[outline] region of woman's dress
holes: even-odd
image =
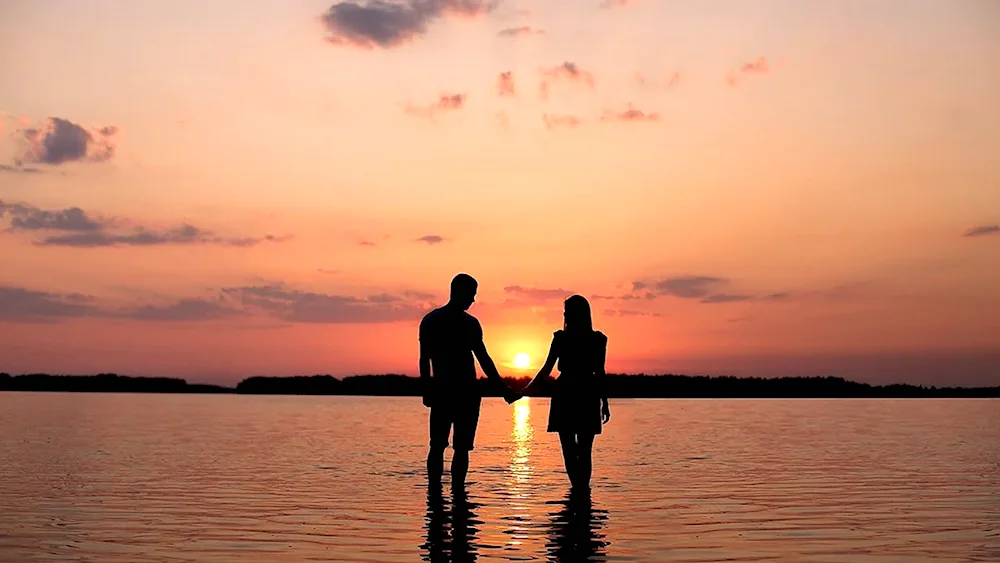
[[[607,337],[599,331],[561,331],[555,331],[552,344],[558,358],[559,377],[554,381],[547,431],[581,434],[600,434],[602,430],[601,400],[605,395],[604,365],[607,349]]]

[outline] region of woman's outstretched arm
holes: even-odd
[[[535,377],[521,390],[521,395],[528,395],[530,389],[535,386],[541,381],[550,376],[558,357],[557,342],[557,337],[554,336],[551,343],[547,358],[544,364],[537,373]]]

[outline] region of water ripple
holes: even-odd
[[[466,488],[428,487],[423,470],[427,416],[418,399],[386,398],[18,394],[0,393],[0,559],[4,561],[197,562],[360,561],[800,561],[804,562],[997,561],[1000,551],[1000,401],[613,401],[614,419],[596,443],[593,491],[588,495],[569,494],[557,438],[545,431],[547,401],[528,398],[510,407],[495,399],[485,400]]]

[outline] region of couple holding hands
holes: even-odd
[[[572,295],[564,302],[564,329],[555,332],[545,363],[528,385],[519,392],[506,387],[485,347],[482,328],[478,320],[467,312],[475,300],[479,282],[467,274],[459,274],[451,281],[450,298],[447,304],[428,313],[420,323],[420,376],[423,388],[423,404],[430,408],[430,448],[427,460],[428,477],[431,482],[438,482],[443,472],[444,454],[451,433],[454,452],[451,469],[453,487],[464,484],[479,418],[481,395],[476,380],[475,359],[479,362],[488,379],[504,387],[504,397],[509,405],[526,395],[558,365],[560,375],[554,382],[547,431],[559,434],[567,474],[575,490],[588,491],[592,470],[592,450],[594,439],[611,417],[605,386],[605,363],[608,339],[604,334],[593,329],[589,302],[580,295]]]

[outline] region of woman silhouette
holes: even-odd
[[[610,420],[610,411],[605,386],[605,364],[608,338],[601,332],[593,329],[590,304],[583,296],[573,295],[564,302],[564,328],[554,333],[547,359],[537,374],[522,392],[526,395],[530,389],[549,376],[557,361],[560,374],[553,386],[547,431],[559,434],[567,474],[574,489],[588,490],[592,471],[592,449],[595,436],[602,433],[602,425]]]

